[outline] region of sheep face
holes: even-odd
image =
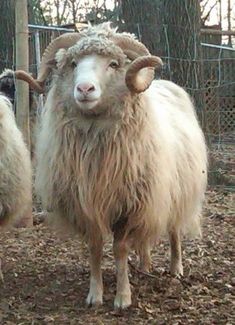
[[[128,88],[122,86],[126,84],[124,82],[125,72],[124,65],[117,60],[111,57],[104,57],[96,54],[92,54],[84,57],[80,60],[78,60],[77,65],[75,69],[74,84],[74,98],[79,108],[84,111],[104,107],[108,98],[109,104],[111,95],[114,103],[120,96],[120,91],[123,96],[126,92]]]
[[[83,54],[76,52],[75,53],[70,49],[69,51],[61,50],[56,54],[58,79],[57,82],[57,88],[61,97],[66,98],[66,101],[71,103],[71,97],[73,100],[73,107],[85,113],[91,113],[93,112],[97,114],[108,110],[110,111],[117,101],[124,98],[129,92],[125,82],[125,74],[130,62],[120,49],[120,55],[104,55],[101,53],[92,52]]]

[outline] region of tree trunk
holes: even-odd
[[[159,0],[121,0],[121,17],[124,21],[124,25],[120,25],[120,29],[133,33],[137,36],[139,40],[143,42],[153,55],[160,55],[160,52],[158,44],[160,39],[160,35],[159,33],[160,29],[159,18]]]
[[[227,15],[228,23],[228,30],[231,31],[231,0],[228,0],[228,5],[227,3],[228,9],[227,7],[228,11]],[[230,34],[229,37],[228,42],[229,46],[233,47],[232,46],[232,37]]]
[[[182,86],[186,86],[192,88],[198,88],[200,83],[200,74],[201,76],[200,65],[197,61],[201,58],[200,33],[201,18],[200,15],[200,5],[198,0],[189,0],[185,1],[179,0],[164,0],[162,11],[164,15],[163,22],[165,25],[165,37],[166,51],[170,57],[171,64],[170,71],[170,78]]]
[[[15,24],[14,9],[14,0],[1,0],[0,3],[0,10],[1,14],[0,25],[0,74],[4,68],[12,68],[13,66],[13,57],[14,35],[15,31],[14,28]]]
[[[203,121],[204,98],[204,94],[201,88],[203,88],[203,67],[201,58],[201,37],[200,33],[201,23],[201,19],[200,2],[197,0],[189,0],[185,1],[179,0],[163,0],[161,10],[163,14],[163,22],[165,30],[165,36],[164,40],[168,66],[168,78],[185,88],[193,97],[199,118],[204,126],[205,121]]]
[[[201,56],[200,35],[201,19],[200,2],[197,0],[186,0],[188,1],[176,0],[121,0],[121,18],[124,22],[120,29],[135,33],[140,40],[146,45],[152,54],[162,56],[166,64],[166,68],[164,72],[164,77],[173,81],[189,90],[192,89],[191,93],[194,97],[199,112],[203,107],[202,95],[198,89],[202,86],[202,69]]]

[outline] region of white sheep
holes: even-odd
[[[37,168],[36,187],[45,208],[50,211],[49,218],[62,226],[68,226],[85,237],[90,248],[90,289],[87,299],[89,306],[102,303],[103,289],[101,267],[103,241],[108,233],[113,233],[114,238],[113,247],[117,270],[117,290],[114,304],[116,308],[125,308],[131,304],[131,294],[129,281],[127,260],[130,249],[134,249],[140,254],[140,261],[143,268],[148,269],[150,262],[149,251],[154,243],[165,233],[169,234],[171,250],[171,273],[176,274],[183,274],[181,255],[181,234],[189,232],[195,234],[200,234],[200,213],[207,181],[207,156],[204,136],[198,123],[192,102],[184,90],[170,81],[152,81],[154,74],[153,68],[162,64],[160,59],[150,55],[145,46],[128,33],[118,33],[107,24],[87,28],[83,33],[66,34],[53,41],[45,51],[39,76],[32,86],[43,87],[45,80],[51,69],[54,69],[54,81],[48,95],[41,121],[41,128],[38,136],[37,153],[38,164]]]
[[[31,175],[31,165],[29,153],[23,140],[21,133],[17,127],[14,116],[11,103],[5,96],[0,95],[0,231],[7,225],[17,222],[28,213],[31,206],[32,196],[31,188],[32,184]]]

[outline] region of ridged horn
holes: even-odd
[[[142,43],[137,40],[125,35],[121,34],[113,35],[113,40],[116,45],[120,47],[129,59],[133,61],[128,70],[126,74],[126,83],[128,88],[133,92],[139,93],[145,91],[149,87],[151,83],[154,78],[154,68],[162,66],[162,62],[160,58],[155,56],[151,56],[150,53],[143,43]]]
[[[16,79],[26,81],[32,89],[39,93],[43,93],[44,91],[43,87],[41,87],[41,85],[28,73],[22,70],[18,70],[14,72],[14,75]]]
[[[139,57],[131,63],[126,73],[126,77],[125,78],[127,87],[128,87],[131,92],[140,93],[146,90],[150,85],[154,78],[154,68],[160,67],[163,65],[162,61],[159,57],[153,56],[148,56],[150,55],[146,56]]]
[[[139,56],[143,56],[150,55],[150,53],[143,43],[140,42],[128,36],[116,34],[116,35],[113,36],[112,39],[116,45],[120,47],[123,51],[131,60],[133,59],[133,55],[135,54],[135,58]]]
[[[37,81],[43,88],[46,79],[49,73],[50,73],[51,67],[48,63],[49,62],[54,59],[56,53],[59,49],[64,48],[66,49],[72,46],[82,37],[80,33],[67,33],[58,37],[51,42],[46,48],[42,57],[40,68],[37,80]]]

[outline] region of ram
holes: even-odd
[[[0,95],[0,229],[11,223],[17,223],[28,211],[31,205],[31,187],[32,183],[31,176],[31,165],[29,153],[23,140],[22,135],[16,125],[11,103],[5,96]]]
[[[112,233],[114,238],[113,247],[117,271],[117,290],[114,304],[116,308],[125,308],[131,304],[131,294],[128,276],[128,255],[131,248],[139,253],[142,267],[148,269],[150,262],[150,249],[162,235],[169,234],[171,253],[170,271],[174,274],[182,274],[181,247],[181,236],[185,233],[200,234],[200,213],[207,181],[207,157],[205,141],[190,98],[183,89],[168,81],[153,81],[155,67],[161,67],[161,59],[151,55],[145,46],[128,33],[119,33],[107,23],[89,28],[81,33],[67,34],[56,39],[49,45],[44,54],[38,79],[30,82],[32,87],[42,88],[51,69],[54,75],[54,81],[48,95],[41,119],[41,123],[36,152],[38,161],[36,181],[36,187],[44,206],[49,212],[49,218],[61,227],[68,226],[85,237],[90,248],[90,289],[86,303],[93,305],[102,303],[103,288],[101,269],[102,249],[104,240],[108,234]]]

